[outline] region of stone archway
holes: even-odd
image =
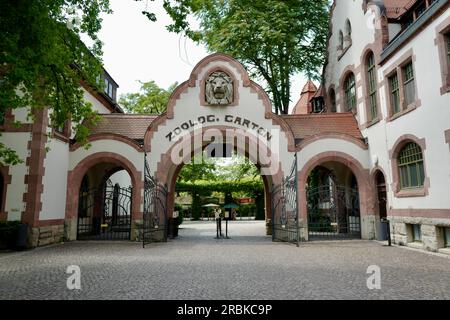
[[[353,174],[355,176],[358,187],[361,222],[361,237],[364,239],[373,239],[375,236],[375,228],[374,203],[373,188],[370,182],[370,174],[368,169],[364,169],[360,162],[349,155],[342,152],[330,152],[321,153],[313,157],[304,165],[299,174],[299,184],[298,189],[300,206],[300,210],[299,214],[304,225],[307,225],[308,215],[306,192],[307,182],[308,177],[314,168],[328,162],[334,162],[339,163],[347,167]]]
[[[172,216],[174,205],[175,186],[178,175],[184,165],[189,162],[193,156],[204,151],[211,141],[204,141],[195,148],[191,149],[189,153],[182,156],[182,163],[176,163],[172,157],[172,153],[175,149],[179,148],[181,144],[193,144],[193,142],[199,135],[203,136],[207,134],[208,130],[213,130],[217,133],[221,133],[225,135],[227,130],[234,130],[234,127],[204,127],[201,132],[190,135],[187,140],[177,142],[172,145],[166,153],[162,155],[157,167],[156,178],[159,183],[167,186],[168,192],[168,217]],[[271,190],[273,185],[281,182],[284,174],[281,167],[280,158],[274,167],[278,168],[271,175],[261,174],[264,186],[265,203],[266,211],[266,218],[271,217]],[[261,170],[262,166],[259,157],[254,155],[250,151],[249,143],[264,143],[257,137],[250,138],[251,141],[247,141],[247,145],[236,145],[233,149],[236,153],[247,158],[264,173],[264,169]],[[267,147],[268,152],[272,155],[269,147]],[[270,172],[271,169],[265,172]],[[250,137],[246,136],[247,139]]]
[[[68,172],[68,183],[66,209],[66,234],[65,236],[67,240],[76,240],[77,230],[78,205],[80,188],[83,178],[90,168],[100,164],[107,164],[112,165],[113,171],[119,170],[116,168],[122,168],[127,171],[131,178],[133,190],[131,197],[132,204],[131,205],[131,240],[135,239],[137,232],[135,222],[142,218],[141,205],[142,175],[128,159],[116,153],[104,152],[100,152],[88,156],[79,162],[74,169]]]

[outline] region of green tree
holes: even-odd
[[[216,175],[219,179],[226,180],[230,180],[239,181],[245,178],[257,178],[260,174],[256,166],[246,157],[240,156],[235,155],[231,160],[227,159],[226,165],[216,165]],[[219,163],[221,162],[219,159]]]
[[[159,87],[153,80],[148,82],[141,82],[140,92],[136,93],[129,93],[121,96],[119,103],[125,110],[131,113],[144,114],[152,114],[157,115],[165,113],[170,96],[179,84],[174,82],[167,90]]]
[[[287,0],[283,1],[277,0],[164,0],[163,5],[173,21],[167,30],[178,33],[184,33],[193,40],[205,44],[209,51],[227,53],[241,61],[255,80],[264,80],[272,100],[275,112],[287,114],[290,102],[291,77],[300,71],[312,79],[319,79],[320,67],[324,64],[325,54],[326,38],[328,34],[329,0]],[[193,16],[200,22],[199,29],[194,29],[189,22]]]
[[[0,113],[4,114],[7,108],[28,108],[30,118],[33,119],[34,112],[39,108],[48,107],[52,126],[59,127],[69,118],[74,122],[77,139],[82,143],[87,143],[88,126],[95,122],[96,116],[89,103],[84,100],[80,82],[83,81],[102,90],[102,81],[100,81],[103,71],[100,58],[102,45],[97,36],[101,26],[100,13],[110,13],[109,0],[0,0]],[[14,164],[20,161],[15,151],[0,143],[0,163]],[[79,39],[81,34],[87,35],[92,41],[92,46],[88,47]]]
[[[192,159],[191,163],[185,164],[181,170],[178,176],[178,181],[185,182],[193,182],[203,180],[212,181],[216,180],[216,174],[215,176],[216,168],[214,162],[208,161],[201,155],[197,155]]]

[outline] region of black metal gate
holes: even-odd
[[[300,240],[299,227],[298,202],[298,190],[297,154],[295,154],[293,164],[290,172],[288,176],[283,178],[282,183],[278,185],[273,185],[271,194],[272,210],[272,235],[273,241],[279,241],[299,244]]]
[[[325,238],[323,239],[346,238],[361,238],[359,195],[356,189],[333,184],[325,185],[307,190],[308,226],[308,232],[310,240]]]
[[[80,190],[78,212],[77,239],[80,240],[130,240],[132,197],[132,188],[122,188],[107,184],[104,188],[98,189]]]
[[[168,227],[167,210],[167,201],[168,191],[166,186],[159,184],[155,178],[151,176],[146,154],[145,153],[144,160],[145,163],[144,168],[144,202],[143,225],[142,237],[143,243],[143,248],[147,244],[155,242],[166,242],[167,240]]]

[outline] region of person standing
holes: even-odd
[[[216,234],[217,234],[216,238],[219,239],[221,236],[222,238],[221,223],[221,213],[220,209],[215,209],[214,211],[216,222]]]

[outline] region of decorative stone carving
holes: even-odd
[[[206,102],[210,105],[225,106],[233,103],[234,96],[233,87],[233,81],[231,77],[224,72],[220,71],[216,71],[210,75],[206,82],[205,94],[205,98]]]

